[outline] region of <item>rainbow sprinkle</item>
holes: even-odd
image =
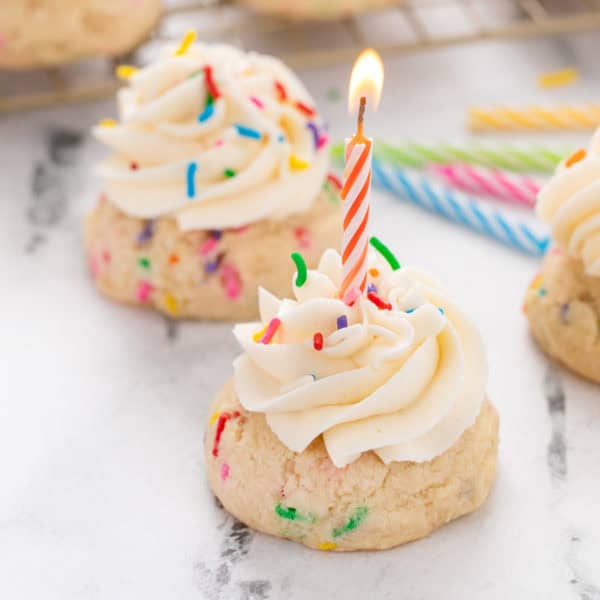
[[[252,128],[237,123],[233,125],[236,130],[240,136],[258,140],[262,139],[262,134],[258,131]]]
[[[176,298],[170,294],[166,294],[164,297],[164,301],[165,307],[167,311],[171,316],[175,316],[178,312],[178,303]]]
[[[224,412],[218,415],[217,423],[212,451],[212,455],[217,458],[219,451],[219,446],[222,435],[226,424],[228,420],[239,417],[240,413],[236,411],[232,413]]]
[[[139,257],[138,262],[139,266],[145,269],[149,269],[151,265],[151,261],[146,257]]]
[[[214,81],[212,71],[212,67],[208,65],[204,67],[205,83],[209,93],[211,102],[219,98],[221,94]]]
[[[306,123],[306,127],[311,130],[311,131],[313,135],[313,140],[315,148],[318,149],[319,147],[320,138],[320,134],[317,126],[314,122],[310,121]]]
[[[287,92],[283,84],[280,82],[276,80],[274,83],[275,88],[277,92],[279,101],[284,102],[287,98]]]
[[[108,119],[103,119],[99,122],[99,126],[102,127],[106,127],[110,128],[115,127],[119,124],[113,119],[107,118]]]
[[[305,160],[295,155],[290,155],[289,160],[289,165],[292,170],[304,170],[309,167],[309,163]]]
[[[381,310],[391,310],[392,306],[390,303],[386,302],[373,292],[367,292],[367,299],[370,301]]]
[[[261,100],[254,96],[250,96],[250,99],[252,103],[256,105],[259,109],[264,109],[264,104]]]
[[[337,544],[333,542],[323,542],[318,545],[318,549],[320,550],[327,551],[335,550],[337,548]]]
[[[185,34],[179,46],[175,52],[175,56],[181,56],[185,54],[191,45],[192,45],[196,38],[196,32],[190,28]]]
[[[303,257],[300,253],[295,252],[290,255],[295,264],[297,269],[297,275],[295,283],[296,287],[302,287],[305,283],[307,279],[307,267]]]
[[[120,79],[127,79],[134,75],[139,69],[137,67],[129,65],[118,65],[115,71],[115,75]]]
[[[271,320],[266,329],[262,337],[258,342],[267,345],[271,342],[281,324],[281,320],[276,317]]]
[[[151,294],[154,288],[150,282],[142,280],[138,284],[137,288],[136,293],[137,300],[141,303],[148,301]]]
[[[139,243],[143,243],[147,241],[152,238],[153,234],[154,223],[153,220],[148,220],[145,224],[138,236],[137,240]]]
[[[299,513],[296,508],[292,507],[286,507],[279,503],[275,507],[275,512],[280,518],[293,521],[313,522],[317,519],[315,516],[310,514],[304,515],[303,513]]]
[[[214,113],[214,104],[212,103],[207,103],[207,104],[202,112],[198,117],[197,119],[199,123],[202,123],[206,121],[211,118]]]
[[[233,265],[224,265],[222,269],[221,282],[226,294],[229,299],[234,300],[240,296],[242,290],[240,273]]]
[[[197,163],[191,161],[187,168],[187,195],[189,199],[194,198],[196,193],[195,186],[195,176],[197,168]]]
[[[210,254],[216,247],[218,243],[218,238],[210,236],[203,242],[198,251],[200,255],[206,256]]]
[[[394,271],[399,269],[401,265],[400,264],[394,255],[385,244],[382,243],[379,239],[375,237],[371,237],[369,241],[372,246],[383,256],[390,266]]]
[[[313,346],[316,351],[321,351],[323,347],[323,337],[322,333],[318,332],[314,334],[313,339]]]
[[[348,327],[348,320],[346,315],[342,315],[337,318],[337,329],[343,329]]]
[[[233,169],[227,168],[229,169],[225,169],[224,174],[225,177],[227,178],[231,178],[235,176],[236,174],[236,173]]]
[[[304,114],[309,117],[313,117],[316,113],[315,109],[312,108],[300,101],[295,101],[294,106]]]
[[[355,512],[351,516],[347,522],[340,528],[334,529],[332,532],[332,537],[336,538],[357,528],[364,521],[368,514],[368,509],[365,505],[357,508]]]
[[[224,481],[228,479],[230,472],[230,468],[228,464],[227,463],[223,463],[220,470],[220,476],[222,481]]]
[[[209,420],[209,427],[213,427],[212,426],[216,421],[219,417],[219,411],[215,411],[211,416]]]
[[[267,325],[265,325],[262,329],[255,333],[254,333],[252,337],[254,341],[258,343],[260,341],[267,329]]]

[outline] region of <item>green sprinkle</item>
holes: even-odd
[[[295,284],[298,287],[302,287],[306,281],[307,277],[307,267],[305,262],[301,254],[297,252],[291,253],[291,257],[295,264],[297,269],[297,276]]]
[[[390,266],[394,271],[399,269],[401,265],[400,264],[394,255],[387,246],[382,243],[379,239],[375,237],[370,237],[370,244],[383,256]]]
[[[343,527],[336,529],[332,530],[332,537],[336,538],[355,529],[364,521],[368,514],[368,509],[365,505],[357,508]]]
[[[542,297],[547,295],[547,290],[545,288],[541,287],[538,291],[538,295]]]
[[[313,522],[317,519],[315,516],[310,514],[306,515],[299,513],[295,507],[286,507],[279,503],[275,507],[275,511],[278,516],[284,519],[294,521],[298,521]]]
[[[236,173],[233,169],[227,168],[229,169],[225,169],[224,173],[225,177],[230,178],[235,176],[236,174]]]
[[[138,261],[139,266],[145,269],[149,269],[151,264],[151,263],[149,259],[145,257],[141,257]]]
[[[213,96],[209,93],[208,92],[206,99],[205,105],[208,106],[212,105],[214,102],[214,100]]]

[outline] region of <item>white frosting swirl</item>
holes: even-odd
[[[295,300],[279,300],[264,289],[260,290],[261,322],[236,325],[234,332],[245,353],[234,361],[236,392],[242,405],[248,410],[265,413],[270,427],[284,445],[300,453],[321,433],[332,462],[339,468],[355,460],[363,452],[372,450],[384,461],[428,461],[446,451],[476,419],[485,394],[487,371],[484,350],[479,334],[469,321],[428,278],[414,270],[403,268],[393,271],[377,253],[369,257],[369,280],[376,288],[378,296],[391,305],[391,310],[378,308],[371,300],[362,297],[350,308],[337,297],[341,278],[341,259],[335,251],[327,250],[322,257],[318,270],[309,272],[303,287],[294,286]],[[252,336],[275,317],[282,321],[271,344],[257,343]],[[315,349],[312,338],[317,331],[323,334],[323,350]],[[338,330],[337,321],[343,314],[349,326]]]
[[[554,176],[538,194],[537,215],[552,225],[552,236],[555,243],[574,257],[583,261],[586,273],[593,276],[600,276],[600,129],[594,136],[590,148],[583,159],[573,162],[569,157],[560,164]]]
[[[171,52],[154,64],[138,71],[129,78],[129,85],[117,93],[121,124],[94,128],[93,134],[114,151],[114,155],[99,165],[97,171],[105,180],[105,191],[109,199],[127,214],[143,218],[172,215],[183,230],[236,227],[267,218],[279,219],[307,210],[316,198],[329,165],[326,138],[319,116],[310,114],[315,104],[297,77],[277,59],[254,53],[245,53],[230,46],[194,44],[180,57]],[[211,109],[206,109],[209,92],[203,67],[212,67],[212,77],[220,95],[215,99]],[[194,193],[190,198],[187,179],[190,162],[197,165],[193,179]],[[240,135],[238,126],[259,132],[261,139]]]

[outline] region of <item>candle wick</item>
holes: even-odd
[[[363,138],[363,128],[364,116],[366,108],[366,97],[361,95],[358,114],[357,127],[357,137]]]

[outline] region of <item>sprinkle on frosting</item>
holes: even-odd
[[[270,344],[278,329],[281,324],[281,320],[275,317],[271,320],[266,329],[263,335],[259,341],[259,343],[267,345]]]
[[[342,315],[337,318],[337,328],[338,330],[343,329],[348,327],[348,320],[346,315]]]
[[[568,168],[586,158],[587,153],[585,149],[579,149],[567,158],[565,162],[565,167]]]
[[[290,168],[293,170],[304,170],[309,168],[309,163],[305,160],[295,155],[290,155],[289,160]]]
[[[370,239],[370,243],[386,260],[392,269],[396,270],[400,268],[400,264],[394,255],[385,244],[384,244],[377,238],[373,236]]]
[[[194,162],[188,163],[186,180],[187,182],[187,194],[188,198],[192,199],[196,196],[195,183],[195,177],[197,168],[197,164]]]
[[[305,284],[307,277],[307,267],[303,257],[300,253],[295,252],[290,255],[295,264],[297,269],[297,276],[295,282],[296,287],[301,287]]]
[[[199,123],[203,123],[207,121],[213,116],[214,112],[214,104],[212,103],[208,103],[205,107],[201,114],[198,117],[198,121]]]
[[[100,127],[108,127],[112,128],[117,126],[117,122],[113,119],[107,118],[106,119],[102,119],[99,124]]]
[[[323,348],[323,337],[322,333],[318,332],[314,334],[313,339],[313,346],[316,351],[321,351]]]
[[[262,134],[258,131],[252,128],[239,124],[234,124],[234,126],[240,136],[258,140],[262,139]]]

